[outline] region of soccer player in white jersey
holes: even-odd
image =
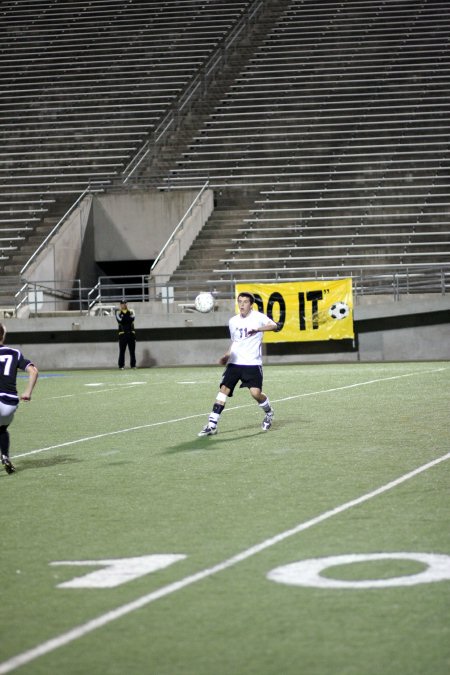
[[[15,468],[10,459],[9,455],[10,439],[8,427],[12,422],[20,400],[29,402],[38,377],[38,370],[32,362],[24,357],[20,350],[9,347],[4,344],[6,333],[5,327],[0,322],[0,445],[1,463],[8,474],[15,473]],[[28,375],[28,382],[24,391],[19,399],[16,386],[17,369],[26,371]]]
[[[228,397],[232,396],[235,387],[240,380],[240,387],[249,388],[250,393],[265,414],[262,424],[262,430],[267,431],[271,428],[274,412],[268,398],[262,391],[263,378],[261,348],[264,331],[275,331],[279,329],[278,324],[262,313],[251,308],[254,303],[254,296],[248,292],[241,292],[237,298],[239,313],[229,320],[229,329],[232,342],[228,350],[221,358],[219,362],[226,366],[212,411],[209,416],[207,425],[199,432],[198,436],[208,436],[216,434],[218,422]]]

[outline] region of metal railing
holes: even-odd
[[[166,251],[170,245],[175,239],[176,236],[182,229],[186,220],[191,214],[195,206],[209,185],[209,181],[206,181],[199,191],[183,216],[171,234],[154,261],[151,267],[150,272],[154,270],[159,261],[163,258]]]
[[[148,275],[136,275],[134,276],[123,276],[99,277],[96,285],[86,293],[85,305],[88,312],[92,311],[96,305],[108,304],[116,304],[122,300],[141,303],[148,300]]]
[[[16,315],[20,315],[20,310],[25,310],[26,315],[35,315],[49,313],[72,311],[82,314],[84,310],[83,289],[79,279],[72,280],[47,280],[36,282],[28,281],[24,283],[15,295],[15,299]]]
[[[22,276],[32,263],[38,256],[48,245],[50,241],[59,230],[67,219],[75,210],[87,194],[94,192],[92,191],[98,192],[103,190],[104,188],[102,183],[94,184],[96,183],[90,183],[85,189],[77,198],[55,225],[43,241],[34,252],[19,272]]]
[[[154,153],[158,145],[165,140],[170,129],[178,126],[180,119],[186,108],[194,99],[200,89],[202,96],[208,92],[209,83],[219,72],[228,58],[230,52],[239,36],[255,18],[264,7],[264,0],[258,0],[250,6],[232,29],[220,42],[216,50],[209,58],[174,104],[173,108],[168,112],[151,134],[150,138],[144,143],[122,172],[122,185],[127,184],[150,153]]]
[[[101,314],[102,305],[111,308],[123,299],[136,303],[159,303],[166,312],[179,311],[193,302],[198,292],[207,291],[213,293],[217,301],[234,299],[235,283],[279,283],[293,281],[333,280],[337,278],[352,277],[355,300],[367,295],[384,295],[398,301],[405,297],[420,294],[447,295],[450,291],[450,263],[446,265],[416,267],[400,269],[357,270],[341,269],[339,273],[326,273],[296,274],[289,270],[269,276],[243,279],[225,271],[220,279],[210,272],[194,270],[190,273],[174,273],[169,283],[153,284],[150,292],[150,275],[99,277],[94,287],[83,287],[79,279],[68,281],[56,281],[25,282],[15,295],[16,316],[24,316],[72,311],[82,314]]]
[[[242,278],[233,274],[224,272],[222,279],[210,272],[194,270],[190,273],[173,274],[168,284],[157,284],[152,290],[152,297],[163,302],[186,303],[192,302],[198,293],[204,291],[212,292],[216,298],[225,300],[234,298],[235,283],[266,283],[297,281],[329,280],[338,278],[351,277],[353,281],[353,287],[355,298],[367,295],[382,295],[391,296],[397,301],[403,296],[417,294],[433,293],[443,295],[450,293],[450,264],[443,266],[370,271],[366,270],[341,270],[339,274],[314,272],[300,275],[279,273],[265,277],[248,278],[243,282]],[[122,286],[118,289],[117,283],[113,283],[110,278],[100,279],[91,296],[91,301],[102,302],[119,301],[123,296],[122,291],[127,287],[126,278],[122,278]],[[143,276],[138,283],[128,285],[130,293],[125,296],[138,302],[150,299],[146,287],[149,277]]]

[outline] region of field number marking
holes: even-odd
[[[178,554],[155,554],[138,557],[115,559],[72,561],[56,561],[49,564],[53,566],[101,566],[104,568],[56,585],[59,588],[114,588],[140,577],[165,568],[180,560],[185,559],[186,555]]]
[[[401,485],[428,470],[450,460],[450,451],[431,461],[421,465],[391,481],[359,496],[321,513],[312,518],[256,544],[210,567],[205,568],[120,606],[41,643],[0,663],[0,675],[8,673],[89,634],[102,627],[150,604],[223,571],[227,570],[276,545],[288,539],[375,498]],[[89,439],[80,439],[53,447],[63,447],[76,442],[80,443]],[[22,454],[25,456],[46,450],[51,448],[40,448],[42,449]],[[141,428],[155,426],[160,423],[154,423],[135,428]],[[200,415],[192,415],[184,419],[190,419]],[[127,430],[122,430],[114,433],[122,433]],[[288,397],[284,401],[295,397]],[[412,374],[397,377],[405,377]]]
[[[351,554],[304,560],[275,568],[266,575],[269,580],[285,585],[331,589],[356,589],[381,588],[399,586],[409,586],[446,580],[450,580],[450,556],[442,554],[414,553],[400,552],[397,553]],[[181,554],[154,554],[138,557],[115,559],[72,561],[56,561],[49,564],[53,566],[103,566],[101,569],[59,584],[57,588],[87,589],[114,588],[140,577],[165,568],[188,556]],[[384,560],[410,560],[424,564],[428,567],[420,573],[385,579],[343,580],[321,576],[321,572],[332,567],[357,563]]]
[[[356,589],[379,588],[402,586],[408,586],[450,579],[450,556],[441,554],[413,553],[380,553],[378,554],[352,554],[311,559],[300,561],[273,569],[267,574],[267,578],[278,583],[296,586],[318,587],[328,589]],[[371,579],[356,581],[351,581],[327,578],[320,575],[323,570],[340,565],[383,560],[406,560],[415,561],[427,565],[427,569],[419,573],[386,579]]]

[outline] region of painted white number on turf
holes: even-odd
[[[267,578],[278,583],[296,586],[304,586],[324,588],[355,589],[380,588],[402,586],[411,586],[419,584],[435,582],[450,579],[450,556],[442,554],[430,554],[418,552],[411,553],[407,552],[403,553],[352,554],[303,560],[273,569],[267,574]],[[383,560],[406,560],[417,561],[427,566],[425,570],[416,574],[384,579],[371,579],[356,581],[350,581],[324,577],[320,573],[329,568],[341,565]]]
[[[59,588],[113,588],[148,574],[165,568],[180,560],[185,559],[186,555],[178,554],[156,554],[138,557],[118,559],[72,561],[56,561],[49,564],[53,566],[95,566],[104,568],[56,585]]]

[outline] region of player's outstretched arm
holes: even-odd
[[[266,324],[265,324],[257,329],[253,329],[248,331],[248,336],[252,336],[258,332],[275,331],[275,332],[279,330],[279,324],[271,320]]]
[[[37,368],[34,364],[28,364],[25,370],[28,374],[29,379],[26,388],[20,397],[21,400],[26,401],[31,400],[31,395],[37,380],[39,372]]]

